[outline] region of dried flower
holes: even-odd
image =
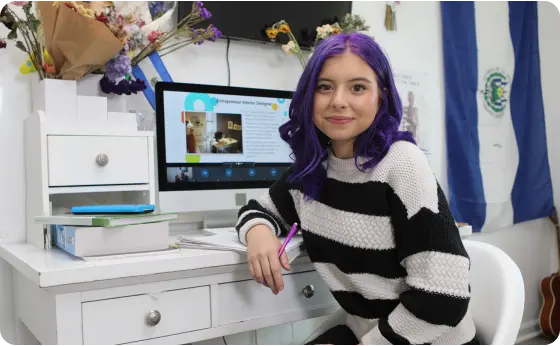
[[[222,32],[216,27],[212,24],[210,24],[208,28],[207,32],[210,32],[210,34],[207,40],[214,41],[221,37],[222,36]]]
[[[146,89],[146,85],[144,81],[140,79],[136,80],[127,79],[123,79],[117,83],[104,76],[100,81],[100,87],[103,92],[107,94],[111,94],[112,93],[120,95],[124,94],[128,95],[135,94]]]
[[[0,49],[3,49],[7,47],[7,44],[5,40],[0,39]]]
[[[14,5],[16,6],[21,7],[22,7],[28,4],[30,2],[28,1],[14,1],[10,3]]]
[[[153,30],[147,37],[147,38],[150,43],[154,43],[155,42],[161,37],[165,34],[164,33],[158,30]]]
[[[266,30],[267,37],[268,36],[271,40],[275,40],[278,34],[279,30],[272,28],[270,28]]]
[[[290,40],[287,44],[283,45],[282,44],[282,48],[286,54],[290,55],[291,54],[295,52],[293,50],[295,45],[294,41]]]
[[[130,58],[126,55],[122,54],[118,54],[118,55],[109,61],[105,66],[106,70],[105,75],[108,79],[114,82],[118,81],[123,78],[132,71]]]
[[[289,25],[286,23],[281,23],[283,24],[279,25],[278,31],[282,33],[287,33],[291,32]]]
[[[332,35],[343,33],[349,33],[361,31],[366,31],[370,28],[365,24],[365,20],[361,17],[357,15],[347,14],[340,23],[326,24],[316,28],[316,36],[314,44],[311,47],[311,52],[313,52],[314,48],[320,41],[325,39]],[[275,41],[279,33],[287,36],[289,40],[287,44],[282,45],[281,47],[286,54],[290,55],[294,54],[300,61],[304,69],[306,65],[309,55],[303,53],[297,40],[293,34],[289,25],[285,20],[281,20],[265,30],[267,37],[273,42]]]
[[[165,5],[165,1],[149,1],[148,6],[151,16],[153,20],[157,19],[163,15],[168,11],[168,9]]]

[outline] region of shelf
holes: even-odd
[[[82,193],[105,192],[130,191],[147,191],[151,188],[149,184],[132,184],[128,185],[111,185],[89,186],[82,186],[60,187],[48,187],[49,194],[61,194]]]

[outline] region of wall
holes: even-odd
[[[370,32],[385,48],[396,70],[421,71],[426,75],[424,82],[428,91],[426,99],[435,101],[429,105],[434,128],[442,134],[434,139],[444,150],[438,157],[431,158],[433,168],[443,187],[446,188],[444,120],[443,80],[439,2],[405,2],[398,6],[397,13],[398,32],[386,32],[383,27],[384,2],[354,2],[354,12],[363,16],[372,27]],[[18,73],[19,66],[24,60],[23,53],[11,46],[9,50],[0,50],[0,160],[3,164],[0,174],[0,220],[0,238],[4,241],[24,241],[24,199],[25,194],[23,148],[23,120],[30,108],[28,79]],[[527,295],[524,318],[525,325],[531,327],[538,315],[539,304],[537,287],[539,280],[556,268],[555,252],[556,242],[553,229],[547,220],[541,219],[484,234],[474,235],[473,239],[484,241],[500,247],[514,259],[522,271],[526,285]],[[232,42],[229,56],[231,85],[260,88],[294,90],[301,70],[297,59],[285,56],[279,47],[262,44]],[[551,3],[539,3],[540,50],[549,151],[556,201],[560,199],[560,157],[551,155],[560,151],[560,136],[552,136],[552,131],[560,126],[560,111],[553,103],[560,90],[556,83],[560,78],[560,48],[557,44],[560,23],[558,10]],[[171,56],[163,58],[177,81],[194,83],[227,85],[228,79],[225,42],[219,42],[198,47],[188,47]],[[294,328],[288,325],[227,337],[227,343],[299,343],[319,321],[305,321],[294,324]],[[4,339],[12,343],[17,341],[16,324],[13,315],[11,276],[12,269],[0,259],[0,331]],[[143,96],[130,97],[135,109],[150,109]],[[212,340],[208,343],[222,343],[222,340]],[[7,32],[0,30],[0,38]]]

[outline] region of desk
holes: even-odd
[[[234,252],[188,249],[172,250],[158,254],[127,256],[84,261],[55,248],[44,250],[28,243],[0,244],[0,255],[15,268],[14,275],[15,310],[18,318],[33,334],[36,339],[43,344],[183,344],[331,314],[338,309],[338,305],[314,269],[308,257],[303,256],[292,263],[292,270],[284,275],[285,290],[275,297],[268,289],[253,281],[247,270],[246,256]],[[463,238],[470,234],[470,227],[459,227]]]
[[[165,254],[85,261],[73,257],[56,248],[44,250],[28,243],[0,244],[0,255],[15,268],[14,275],[15,310],[18,317],[42,344],[182,344],[326,315],[335,311],[338,306],[307,257],[298,258],[292,264],[292,270],[284,275],[285,290],[275,297],[268,289],[253,281],[247,270],[246,256],[233,252],[185,249],[173,250]],[[313,294],[309,295],[310,284],[313,288]]]

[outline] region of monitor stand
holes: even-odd
[[[205,229],[214,228],[235,227],[238,217],[238,209],[236,210],[214,211],[213,210],[204,212],[203,228]]]

